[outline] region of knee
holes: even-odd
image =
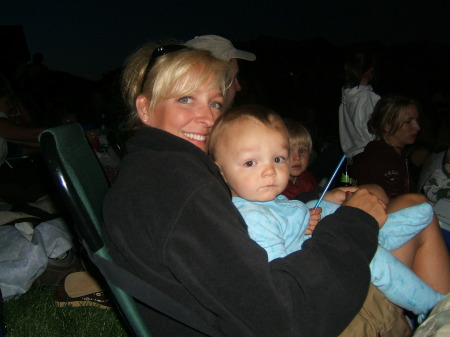
[[[395,201],[400,202],[409,206],[411,206],[423,203],[428,201],[424,195],[417,193],[408,193],[399,196],[394,199]]]
[[[389,213],[391,213],[400,209],[416,205],[423,203],[427,201],[425,196],[417,193],[407,193],[409,194],[404,194],[397,197],[393,199],[388,203],[386,211]]]

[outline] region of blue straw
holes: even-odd
[[[325,194],[328,190],[337,173],[342,165],[342,164],[346,158],[346,157],[345,153],[342,158],[338,164],[334,172],[326,186],[320,197],[316,203],[314,207],[314,209],[318,208]]]

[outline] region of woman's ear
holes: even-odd
[[[143,95],[139,95],[136,100],[136,107],[139,117],[143,124],[150,126],[150,103],[148,99]]]

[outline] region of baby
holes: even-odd
[[[280,194],[285,188],[289,179],[289,142],[286,128],[281,118],[271,110],[257,105],[248,105],[235,108],[221,115],[217,120],[210,135],[208,148],[211,156],[218,166],[232,193],[233,201],[247,223],[250,236],[267,251],[269,261],[284,256],[301,249],[303,243],[310,237],[309,233],[314,229],[316,210],[310,212],[307,205],[297,200],[289,200]],[[388,219],[379,234],[379,247],[370,265],[372,276],[371,282],[383,292],[390,301],[423,317],[444,296],[436,292],[389,252],[400,247],[422,230],[432,219],[433,213],[430,205],[424,203],[403,209],[388,215]],[[322,200],[323,216],[333,213],[340,205]]]

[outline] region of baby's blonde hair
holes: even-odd
[[[252,119],[256,120],[264,125],[280,132],[286,136],[286,141],[288,138],[288,134],[282,118],[274,111],[266,107],[255,104],[249,104],[232,108],[221,115],[216,121],[209,135],[208,144],[208,151],[212,159],[214,160],[218,159],[215,157],[218,145],[223,138],[227,130],[234,125],[245,119]]]

